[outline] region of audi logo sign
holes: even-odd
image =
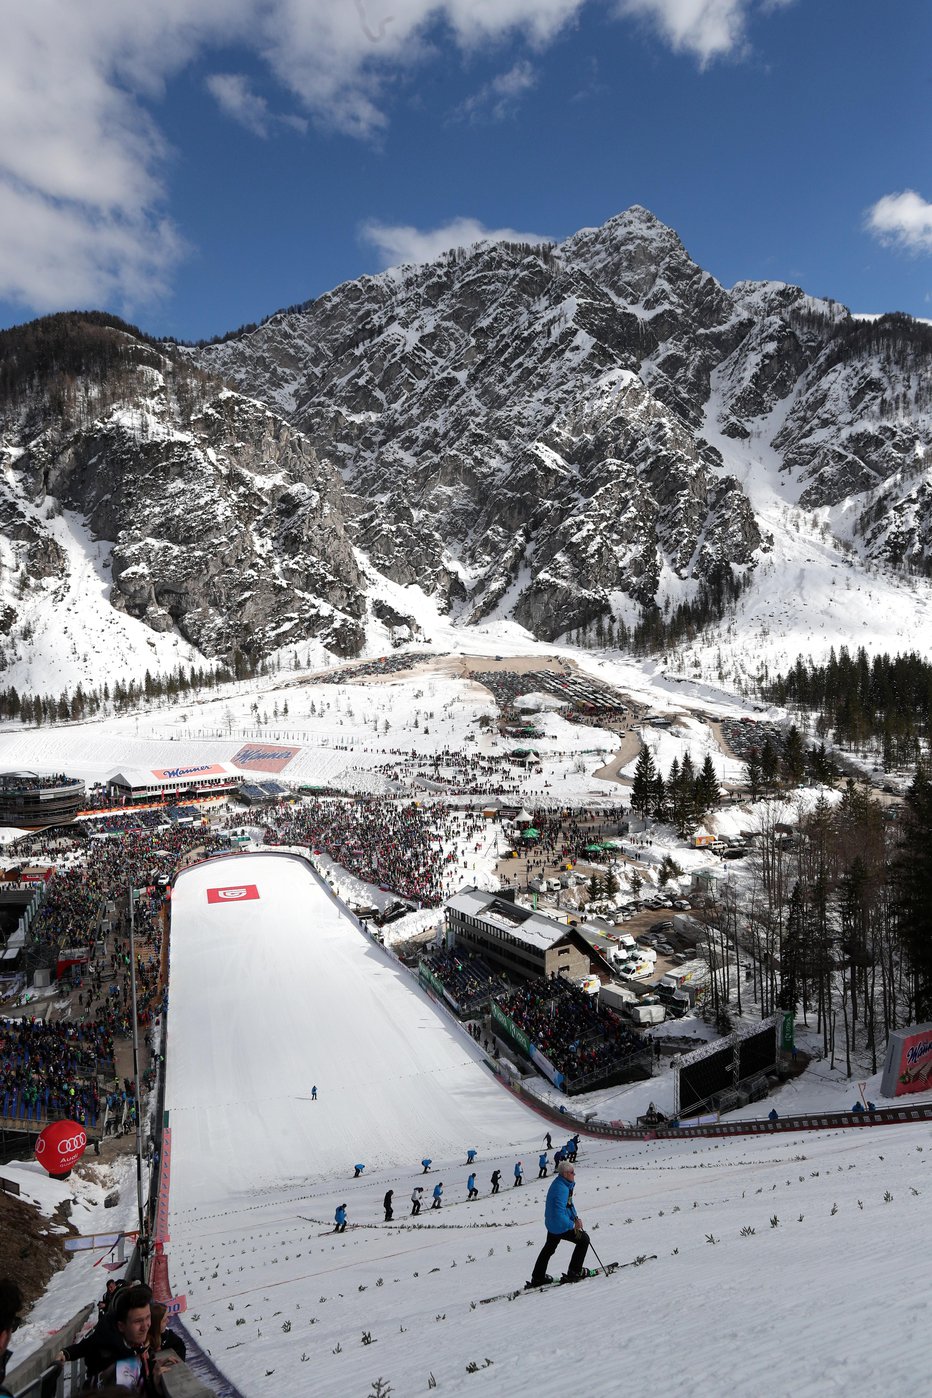
[[[207,889],[207,903],[227,903],[259,898],[259,893],[256,885],[241,885]]]
[[[51,1124],[43,1129],[36,1142],[35,1157],[51,1176],[56,1177],[66,1175],[80,1159],[84,1153],[87,1143],[86,1130],[78,1123],[71,1120],[64,1120]]]

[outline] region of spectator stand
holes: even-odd
[[[448,1001],[457,1015],[470,1018],[488,1007],[494,995],[501,985],[501,980],[482,957],[462,950],[454,951],[434,949],[419,960],[418,979]]]
[[[630,1079],[634,1075],[648,1077],[653,1073],[653,1045],[620,1021],[616,1015],[597,1005],[589,995],[558,977],[531,981],[501,996],[491,1008],[494,1023],[551,1082],[568,1095],[597,1086],[607,1086]]]

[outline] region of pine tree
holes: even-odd
[[[894,896],[900,938],[908,957],[914,1020],[921,1022],[932,1019],[932,781],[927,770],[920,765],[906,794],[901,843],[893,866]]]
[[[719,782],[710,753],[707,752],[700,772],[694,787],[694,802],[697,813],[702,815],[711,810],[716,809],[719,803]]]
[[[631,809],[642,815],[646,814],[651,807],[654,796],[654,787],[657,776],[652,753],[649,747],[643,746],[639,754],[632,785]]]
[[[802,783],[806,768],[806,756],[804,744],[798,727],[794,724],[790,728],[787,734],[783,756],[783,769],[785,780],[789,786],[798,786]]]

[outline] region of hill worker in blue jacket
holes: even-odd
[[[546,1152],[542,1152],[539,1156],[539,1179],[546,1178],[548,1171],[549,1157]]]
[[[340,1233],[345,1232],[347,1220],[347,1211],[345,1203],[336,1208],[335,1217],[335,1224],[334,1233]]]
[[[478,1190],[476,1186],[476,1176],[473,1172],[468,1178],[467,1184],[468,1192],[468,1201],[478,1198]]]
[[[545,1207],[545,1224],[547,1231],[547,1239],[535,1264],[528,1286],[541,1286],[553,1280],[547,1273],[547,1267],[560,1242],[567,1241],[575,1246],[565,1278],[568,1282],[582,1279],[584,1263],[590,1240],[575,1209],[572,1198],[575,1182],[575,1166],[563,1160],[548,1190]]]

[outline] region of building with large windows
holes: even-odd
[[[60,774],[45,776],[27,772],[0,773],[0,825],[29,829],[36,829],[65,824],[73,821],[85,802],[85,785],[83,781]]]
[[[513,891],[495,893],[467,886],[444,905],[448,947],[460,944],[479,953],[496,968],[525,979],[556,974],[575,981],[588,977],[591,968],[591,949],[575,928],[535,910],[518,904]]]

